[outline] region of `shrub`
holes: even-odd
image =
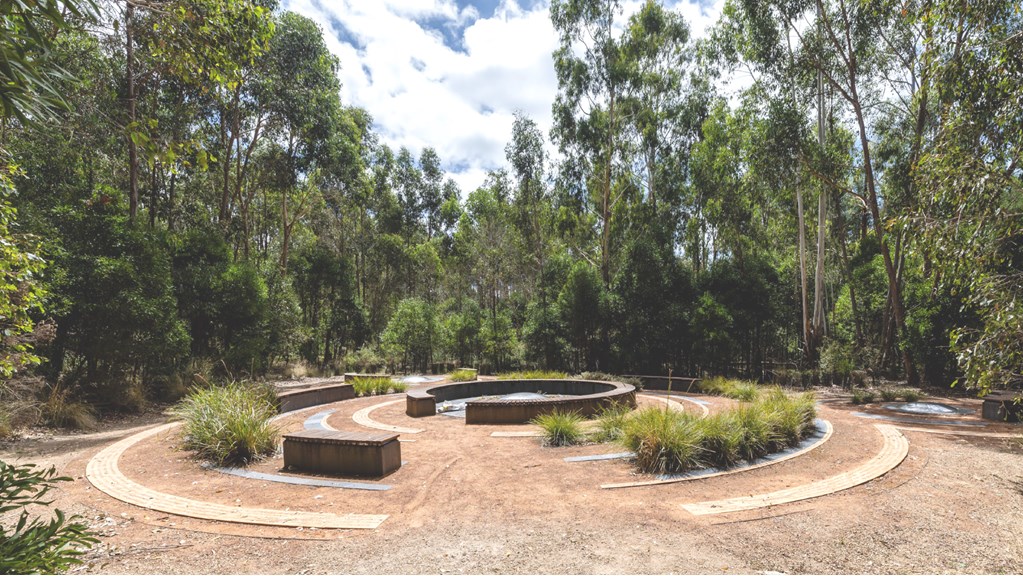
[[[795,445],[812,430],[816,413],[815,398],[812,392],[789,398],[780,388],[774,388],[760,395],[756,400],[702,419],[682,412],[649,407],[625,419],[622,443],[636,453],[637,464],[643,471],[655,473],[682,472],[709,465],[726,468],[742,460],[755,460],[771,452]]]
[[[93,429],[96,424],[96,415],[92,407],[85,403],[73,399],[69,388],[56,384],[49,388],[48,394],[41,406],[41,413],[44,421],[50,425],[75,429]]]
[[[451,373],[449,377],[451,382],[462,382],[475,381],[477,378],[477,371],[470,369],[459,369]]]
[[[407,385],[403,383],[395,381],[388,377],[355,377],[351,383],[356,395],[361,397],[365,396],[382,395],[392,393],[405,392],[407,389]]]
[[[527,371],[507,372],[498,374],[498,379],[507,380],[550,380],[567,379],[568,375],[564,372],[537,370],[531,370]]]
[[[919,401],[922,395],[918,390],[907,388],[902,389],[898,390],[898,394],[904,401],[909,402],[915,402]]]
[[[279,432],[270,421],[277,413],[275,394],[271,386],[233,382],[222,386],[206,386],[193,390],[171,411],[184,420],[184,447],[195,452],[198,457],[210,460],[218,465],[247,463],[276,451]]]
[[[602,409],[598,415],[597,426],[591,437],[595,442],[612,442],[620,440],[624,435],[625,431],[625,427],[632,409],[628,405],[616,402],[610,406]]]
[[[579,443],[583,437],[583,433],[581,425],[583,418],[574,412],[563,412],[557,410],[538,416],[531,422],[543,428],[543,442],[545,446],[564,446]]]
[[[723,396],[745,402],[750,402],[756,399],[759,394],[759,388],[757,384],[752,382],[729,379],[719,376],[701,380],[699,385],[700,389],[704,393]]]
[[[623,443],[636,454],[637,465],[646,472],[661,473],[682,472],[701,466],[703,462],[703,431],[697,419],[683,412],[658,408],[645,408],[637,412],[627,421]]]
[[[895,401],[899,399],[900,392],[901,391],[893,388],[884,387],[886,388],[880,388],[879,395],[882,401],[889,402]]]
[[[71,481],[70,477],[57,477],[55,467],[40,471],[33,465],[10,465],[0,460],[0,518],[5,518],[6,513],[20,510],[12,530],[0,523],[0,573],[11,574],[50,573],[63,572],[73,565],[81,564],[80,556],[93,545],[99,542],[85,524],[77,521],[79,517],[75,516],[68,518],[59,510],[54,510],[54,517],[45,523],[36,518],[30,518],[27,508],[31,506],[46,506],[51,503],[44,498],[57,483]]]
[[[601,372],[583,372],[577,376],[577,379],[624,383],[634,386],[638,390],[643,390],[643,383],[639,378],[620,376],[618,376]]]

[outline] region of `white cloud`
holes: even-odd
[[[394,148],[407,145],[415,154],[432,145],[465,193],[482,184],[487,171],[504,165],[504,146],[510,137],[514,110],[521,110],[534,119],[546,134],[551,124],[550,108],[558,89],[551,56],[558,38],[550,22],[546,2],[527,10],[514,0],[502,0],[492,15],[484,18],[473,6],[460,9],[453,0],[290,0],[285,7],[320,23],[329,48],[340,58],[343,101],[369,110],[382,140]],[[707,8],[681,0],[676,5],[691,23],[694,34],[698,36],[717,19],[723,0],[717,0]],[[445,43],[444,31],[460,36],[461,44],[456,50]],[[640,4],[634,0],[627,3],[626,14],[635,11]]]

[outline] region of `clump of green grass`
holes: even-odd
[[[591,435],[591,439],[596,442],[614,442],[620,440],[624,435],[625,431],[625,427],[632,409],[631,407],[625,404],[616,402],[609,406],[602,409],[598,414],[596,430]]]
[[[576,444],[582,441],[584,435],[581,424],[584,419],[576,412],[563,412],[557,410],[538,416],[530,422],[543,428],[543,442],[545,446],[563,446]]]
[[[919,390],[908,388],[905,388],[898,390],[898,394],[904,401],[909,402],[915,402],[919,401],[922,396]]]
[[[192,390],[171,412],[184,420],[183,443],[185,448],[194,452],[199,457],[220,465],[233,464],[245,464],[276,452],[279,430],[270,421],[277,413],[276,396],[270,386],[234,382],[220,386],[206,386]]]
[[[567,379],[568,375],[564,372],[537,370],[507,372],[498,374],[497,378],[503,380],[552,380]]]
[[[477,371],[470,369],[458,369],[450,374],[449,379],[452,382],[458,382],[475,381],[477,378]]]
[[[637,412],[627,421],[623,442],[636,456],[637,465],[644,471],[655,473],[667,473],[687,471],[701,466],[705,461],[702,448],[703,430],[697,418],[683,412],[658,408],[645,408]]]
[[[408,388],[406,384],[394,380],[388,377],[356,377],[351,382],[355,394],[360,397],[386,394],[391,393],[405,392]]]
[[[701,380],[699,386],[701,391],[708,394],[723,396],[744,402],[752,402],[758,397],[760,390],[757,384],[753,382],[730,379],[718,376]]]
[[[852,393],[852,404],[859,405],[871,403],[875,400],[875,393],[873,390],[865,389],[855,389]]]
[[[815,397],[811,392],[792,397],[788,396],[778,387],[761,393],[757,399],[702,419],[683,412],[653,408],[644,409],[627,418],[623,425],[622,443],[636,454],[637,465],[645,472],[656,473],[684,472],[705,466],[730,467],[742,460],[753,461],[767,454],[795,445],[814,429],[813,423],[816,416]]]
[[[899,399],[900,394],[900,390],[893,388],[888,387],[884,387],[879,390],[879,395],[882,401],[889,402],[895,401]]]
[[[577,378],[583,380],[591,380],[598,381],[615,382],[627,384],[634,386],[638,390],[644,389],[642,381],[638,378],[618,376],[602,372],[583,372],[578,375]]]

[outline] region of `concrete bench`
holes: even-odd
[[[1023,392],[1001,391],[995,391],[984,397],[982,407],[982,415],[985,419],[1008,422],[1020,422],[1023,418],[1023,401],[1017,400]]]
[[[357,476],[381,477],[401,468],[401,455],[398,434],[385,432],[379,433],[345,432],[326,430],[304,430],[284,435],[283,452],[285,466],[306,471],[346,476],[350,475]]]
[[[411,390],[406,393],[406,414],[411,417],[417,418],[436,414],[436,397],[427,390]]]

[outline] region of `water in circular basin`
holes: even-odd
[[[884,408],[901,412],[913,414],[928,415],[957,415],[962,412],[954,407],[943,404],[927,402],[908,402],[910,403],[890,404],[886,404]]]

